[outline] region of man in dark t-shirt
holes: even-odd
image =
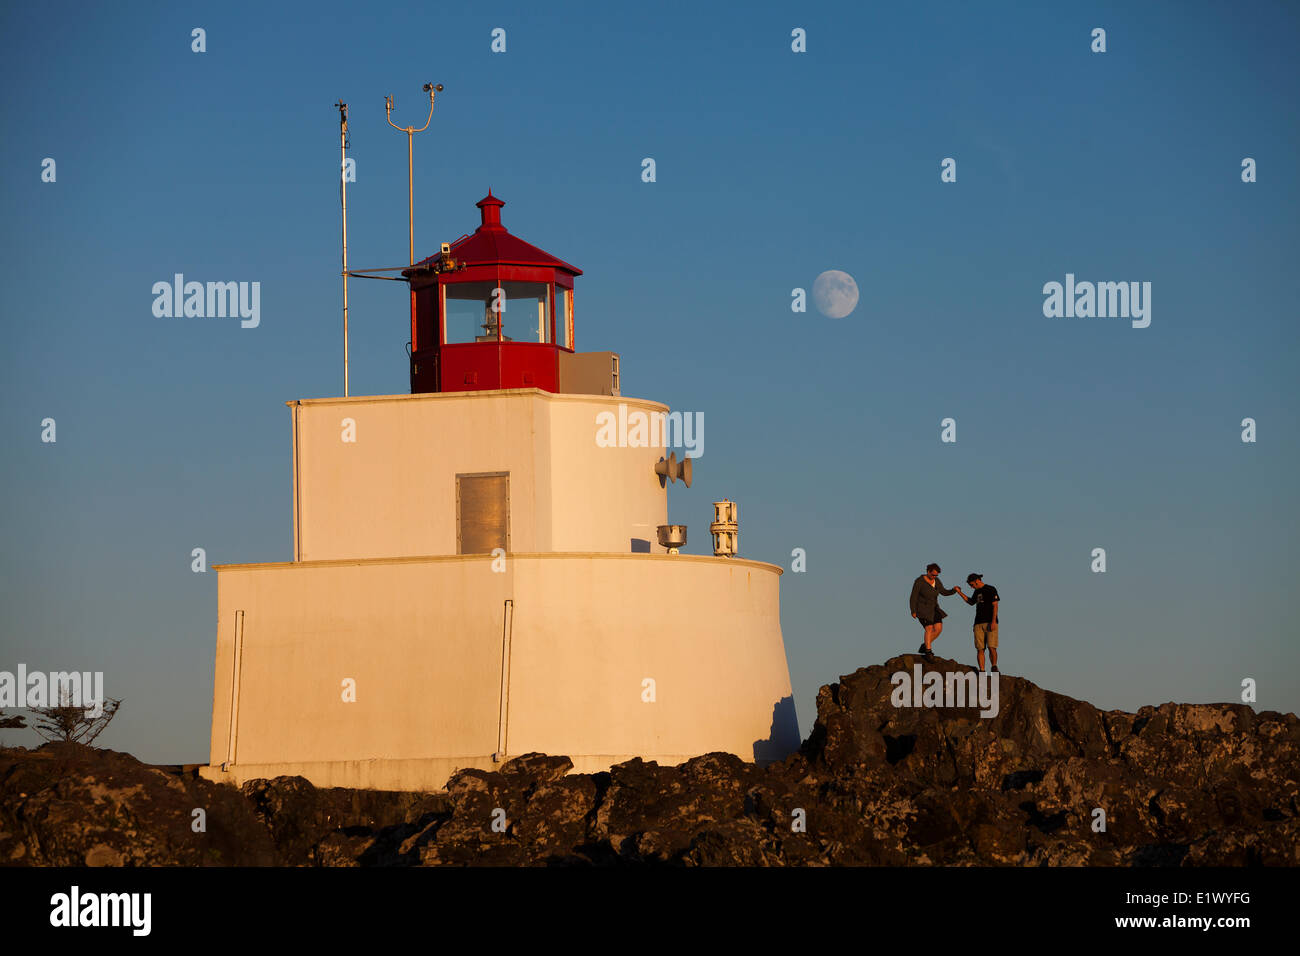
[[[974,588],[972,595],[968,597],[958,586],[957,591],[967,604],[976,606],[973,632],[979,670],[983,672],[985,665],[984,654],[986,643],[989,651],[992,672],[998,672],[998,607],[1000,598],[996,588],[983,582],[980,573],[971,573],[966,582]]]

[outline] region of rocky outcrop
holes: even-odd
[[[526,754],[495,771],[461,770],[440,795],[321,789],[298,777],[253,782],[239,790],[141,764],[128,755],[66,745],[0,752],[0,862],[22,865],[240,864],[321,865],[925,865],[1295,865],[1300,862],[1300,723],[1295,716],[1230,704],[1145,706],[1135,714],[1102,710],[1015,677],[1000,676],[996,714],[981,717],[979,706],[912,706],[893,675],[939,674],[927,681],[956,685],[971,668],[956,662],[903,655],[820,688],[816,725],[798,753],[762,768],[722,753],[705,754],[674,768],[633,760],[598,774],[572,774],[568,757]],[[196,831],[194,810],[203,810],[206,829]]]
[[[0,865],[69,866],[196,865],[271,865],[280,859],[269,832],[253,812],[248,800],[237,791],[144,765],[131,756],[72,743],[49,743],[36,750],[0,749]]]
[[[897,834],[909,859],[945,863],[1004,864],[1300,864],[1300,824],[1297,820],[1297,794],[1300,789],[1300,723],[1294,715],[1255,711],[1241,704],[1145,706],[1135,714],[1100,710],[1085,702],[1045,690],[1022,678],[1000,675],[998,714],[983,718],[975,708],[894,707],[892,674],[913,669],[917,659],[907,654],[880,667],[864,668],[819,692],[817,724],[802,754],[814,774],[861,798],[872,792],[875,778],[898,794],[893,807],[911,819]],[[923,669],[949,675],[970,669],[941,659]]]

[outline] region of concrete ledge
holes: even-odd
[[[288,407],[355,404],[381,404],[397,402],[407,402],[483,400],[506,396],[536,396],[548,401],[569,402],[602,402],[616,407],[620,404],[647,410],[668,411],[668,404],[645,399],[592,393],[564,392],[557,393],[537,388],[499,389],[453,392],[406,393],[393,395],[336,397],[294,400],[285,402]],[[615,354],[611,353],[578,353],[583,354]]]
[[[720,563],[783,574],[783,568],[774,564],[743,558],[706,555],[605,552],[545,552],[539,553],[511,552],[506,554],[506,560],[528,560],[553,561],[598,559],[616,561],[702,563],[716,566]],[[478,563],[489,564],[495,560],[491,554],[472,555],[440,555],[312,560],[296,562],[282,562],[212,565],[213,569],[219,571],[290,569],[357,566],[375,566],[428,563]]]

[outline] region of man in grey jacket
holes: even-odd
[[[937,577],[941,569],[937,564],[932,563],[927,566],[925,574],[917,578],[913,584],[909,604],[912,617],[918,620],[924,629],[924,642],[917,650],[933,661],[932,643],[941,634],[943,626],[942,621],[947,615],[938,605],[938,595],[950,596],[957,593],[955,589],[945,588]]]

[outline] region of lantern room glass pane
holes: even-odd
[[[573,348],[568,336],[572,313],[572,291],[557,284],[554,288],[555,296],[555,334],[556,344],[566,348]]]
[[[496,284],[492,282],[470,282],[466,283],[448,283],[444,287],[445,343],[452,344],[496,340],[495,325],[491,311],[491,305]]]
[[[549,286],[545,283],[503,281],[499,284],[503,293],[500,298],[503,341],[550,343]]]
[[[487,282],[449,283],[444,287],[445,342],[449,344],[496,341],[499,321],[502,341],[549,343],[551,334],[549,284],[513,281]]]

